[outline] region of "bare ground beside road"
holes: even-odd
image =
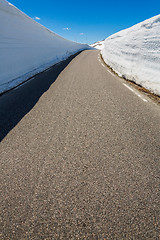
[[[1,239],[75,239],[155,239],[159,239],[159,171],[160,149],[160,108],[147,98],[145,102],[135,94],[125,87],[122,80],[110,74],[98,59],[98,51],[85,51],[76,57],[64,68],[61,64],[57,66],[57,76],[55,76],[55,67],[37,77],[11,93],[7,93],[0,98],[0,110],[3,117],[0,126],[5,126],[4,121],[14,123],[3,135],[3,139],[0,145],[1,161],[0,175],[1,181]],[[40,91],[43,84],[47,86],[46,91]],[[36,102],[34,97],[37,91],[42,93],[36,96]],[[25,110],[26,103],[29,107]]]

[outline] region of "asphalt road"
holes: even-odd
[[[84,51],[75,57],[55,66],[19,87],[5,94],[0,97],[0,136],[2,140],[0,144],[1,212],[0,233],[0,239],[18,240],[35,239],[57,240],[61,239],[106,240],[114,239],[121,240],[130,240],[159,239],[160,194],[159,187],[160,137],[160,107],[146,97],[123,80],[111,74],[98,58],[99,51]]]

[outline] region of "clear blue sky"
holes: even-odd
[[[36,21],[65,38],[75,41],[82,42],[92,43],[106,38],[110,35],[118,31],[122,30],[153,16],[160,14],[160,0],[103,0],[99,1],[89,0],[82,0],[80,1],[70,0],[11,0],[8,2],[10,2],[32,18],[38,17],[40,19]]]

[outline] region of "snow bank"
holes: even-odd
[[[156,94],[160,95],[160,15],[156,16],[138,24],[132,27],[117,33],[111,36],[105,40],[104,47],[102,51],[102,55],[105,62],[115,70],[119,75],[124,77],[130,80],[132,80],[148,89]]]
[[[90,45],[90,46],[95,48],[99,50],[102,50],[104,47],[104,39],[103,41],[99,41],[95,43]]]
[[[40,72],[58,62],[65,59],[69,56],[81,50],[90,48],[89,46],[84,44],[80,44],[64,39],[36,22],[32,19],[16,8],[11,4],[4,0],[0,0],[0,93],[10,89],[37,73]]]

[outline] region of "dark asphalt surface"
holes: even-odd
[[[159,239],[160,193],[159,189],[160,135],[160,107],[150,100],[146,103],[123,85],[124,80],[110,74],[107,70],[98,60],[99,51],[84,51],[74,58],[66,61],[37,76],[32,80],[0,97],[0,136],[2,140],[0,144],[0,161],[1,165],[0,172],[1,191],[0,204],[1,209],[0,230],[0,239],[19,240],[33,239],[56,240],[62,239],[105,240],[115,239],[120,240],[128,240]]]

